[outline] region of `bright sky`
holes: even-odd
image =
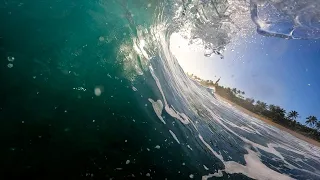
[[[178,34],[174,34],[171,38],[171,50],[178,60],[185,72],[192,73],[203,79],[217,80],[221,76],[220,84],[229,87],[235,87],[246,92],[246,97],[252,97],[256,100],[261,100],[269,104],[279,105],[288,111],[293,110],[298,111],[301,117],[299,120],[304,124],[306,116],[313,115],[320,117],[320,41],[310,40],[288,40],[270,37],[264,37],[258,34],[248,39],[242,40],[241,44],[236,47],[228,47],[224,54],[225,58],[221,60],[219,56],[205,57],[203,48],[195,45],[188,45],[188,41],[184,39]]]

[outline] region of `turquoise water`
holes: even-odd
[[[194,82],[187,77],[169,50],[169,40],[170,34],[183,26],[183,19],[175,18],[177,9],[182,9],[180,17],[191,16],[182,11],[191,5],[191,2],[151,1],[100,0],[84,1],[11,1],[7,0],[0,2],[0,19],[3,24],[0,28],[0,77],[1,87],[0,96],[1,168],[3,179],[19,179],[23,178],[42,179],[199,179],[213,178],[222,179],[291,179],[319,179],[320,150],[308,144],[242,113],[233,107],[217,99],[210,91]],[[227,40],[214,45],[216,54]]]

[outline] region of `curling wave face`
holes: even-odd
[[[207,155],[211,155],[212,161],[202,165],[211,172],[207,175],[203,174],[202,179],[213,177],[226,177],[232,174],[239,174],[255,179],[302,179],[306,178],[315,179],[320,178],[318,166],[320,165],[320,149],[304,142],[290,135],[268,125],[239,111],[229,104],[219,100],[204,88],[198,85],[186,76],[170,50],[170,35],[174,32],[178,32],[192,43],[196,41],[203,45],[207,51],[206,56],[213,54],[222,55],[224,47],[234,39],[232,39],[238,32],[243,37],[250,36],[257,27],[251,22],[249,8],[251,7],[251,16],[258,27],[258,32],[265,35],[289,38],[317,38],[307,33],[300,37],[287,36],[283,34],[282,25],[274,20],[273,29],[257,23],[262,23],[260,9],[266,6],[279,4],[271,2],[265,3],[253,1],[251,3],[244,1],[204,1],[180,2],[175,2],[169,12],[163,5],[156,17],[153,25],[150,29],[150,34],[141,35],[145,30],[138,31],[139,38],[135,40],[137,53],[143,56],[153,79],[161,96],[154,100],[149,99],[158,118],[166,126],[166,119],[173,118],[179,122],[179,128],[174,130],[167,126],[168,130],[175,140],[187,154],[193,151],[204,151]],[[263,16],[273,16],[272,11],[268,12]],[[157,50],[148,54],[149,49]],[[258,12],[256,18],[254,12]],[[211,164],[216,161],[216,165]],[[276,16],[281,19],[285,18]]]

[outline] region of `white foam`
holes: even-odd
[[[241,173],[251,178],[265,180],[289,180],[294,179],[284,174],[279,173],[271,169],[262,163],[260,159],[256,153],[248,148],[245,149],[249,152],[245,155],[244,156],[246,162],[246,166],[237,163],[232,161],[225,162],[225,172],[230,174],[237,173]]]
[[[207,180],[208,178],[217,177],[222,177],[223,175],[222,171],[221,170],[217,170],[219,171],[213,174],[210,174],[202,176],[202,180]]]
[[[76,87],[72,89],[80,91],[86,91],[86,88],[82,87]],[[35,75],[34,78],[35,80]]]
[[[136,89],[133,85],[132,88],[133,91],[138,91],[137,88]]]
[[[279,152],[274,149],[274,147],[269,144],[268,143],[268,147],[263,146],[259,144],[253,142],[239,135],[229,128],[224,124],[223,124],[221,120],[222,118],[219,116],[218,116],[211,111],[211,110],[207,108],[207,109],[211,114],[213,117],[217,117],[214,119],[227,130],[233,134],[238,137],[242,140],[248,144],[249,144],[260,149],[275,155],[276,156],[283,160],[284,160],[284,158]]]
[[[166,112],[173,117],[179,120],[184,124],[188,124],[191,122],[187,119],[185,119],[178,115],[181,113],[175,111],[175,110],[171,108],[166,104],[165,107]]]
[[[318,177],[320,177],[319,173],[318,171],[314,172],[309,171],[293,165],[286,161],[282,154],[275,149],[279,147],[292,152],[302,155],[306,157],[306,156],[310,158],[319,162],[319,159],[303,153],[306,153],[293,147],[288,144],[282,145],[284,144],[280,144],[268,143],[266,147],[251,141],[237,134],[229,128],[223,123],[222,122],[223,119],[219,116],[211,111],[211,110],[207,108],[207,110],[211,113],[212,117],[216,117],[214,119],[227,130],[231,133],[238,137],[243,141],[248,144],[252,146],[256,149],[258,150],[260,149],[276,156],[281,160],[284,162],[286,167],[292,169],[297,169],[314,175]],[[245,168],[247,166],[241,167],[243,165],[230,161],[227,163],[232,167],[236,166],[235,167],[239,170],[244,172],[249,170]],[[266,170],[270,168],[266,167],[268,166],[264,166],[265,169],[261,171],[263,172],[267,172],[271,170]],[[247,176],[252,175],[250,176],[255,177],[254,173],[252,173]],[[215,157],[218,153],[214,153]],[[260,162],[261,168],[263,164]],[[278,136],[273,138],[278,139]],[[212,151],[212,148],[209,148],[210,151]],[[295,137],[291,136],[289,137],[293,138]],[[216,157],[220,159],[220,156]],[[205,144],[206,146],[209,144]],[[276,173],[275,176],[277,177]],[[276,127],[275,130],[277,130]]]
[[[189,146],[191,145],[187,145],[188,148],[192,151],[194,150]]]
[[[162,104],[161,100],[157,100],[156,102],[150,98],[148,99],[150,103],[151,103],[154,110],[157,116],[163,124],[167,124],[166,123],[162,117],[163,104]]]
[[[181,113],[177,112],[179,116],[180,115],[182,117],[184,125],[185,124],[189,124],[190,120],[188,116],[183,113]],[[181,119],[180,121],[182,121]]]
[[[300,171],[306,172],[307,173],[312,174],[320,178],[320,172],[316,171],[317,172],[313,172],[308,170],[302,169],[293,165],[287,161],[285,159],[280,152],[279,152],[274,148],[282,148],[286,150],[303,156],[314,160],[318,162],[320,162],[318,154],[319,151],[312,150],[301,144],[298,142],[302,142],[304,141],[298,139],[293,136],[274,127],[268,125],[264,123],[261,123],[264,125],[260,125],[263,129],[267,131],[269,135],[270,135],[275,139],[279,139],[279,137],[286,138],[287,142],[294,141],[293,145],[298,143],[297,142],[299,143],[301,149],[299,149],[288,144],[290,143],[282,144],[268,143],[266,147],[251,141],[237,134],[222,123],[223,119],[219,116],[215,114],[209,109],[208,110],[212,115],[216,117],[217,122],[223,126],[223,127],[246,143],[256,148],[256,149],[260,149],[276,156],[285,163],[286,167],[290,169],[297,169]],[[239,111],[238,113],[243,113]],[[304,144],[309,144],[305,142]],[[302,149],[304,150],[306,151],[302,151]],[[250,118],[253,119],[255,118]]]
[[[242,125],[239,126],[233,123],[232,122],[225,119],[222,119],[222,120],[231,126],[236,128],[240,129],[249,133],[255,134],[259,134],[262,135],[260,133],[255,130],[245,126],[240,126]]]
[[[203,137],[199,134],[198,136],[202,142],[214,155],[216,157],[223,162],[224,161],[222,155],[217,153],[217,152],[213,150],[209,144],[204,141]]]
[[[176,141],[179,145],[180,143],[178,139],[174,133],[170,130],[169,131],[172,136]]]
[[[151,65],[149,67],[151,74],[154,79],[159,90],[163,98],[164,103],[166,112],[173,117],[179,120],[184,124],[189,124],[189,119],[185,114],[177,112],[171,108],[169,106],[166,100],[166,98],[161,87],[161,85],[159,79],[157,78]],[[178,115],[180,114],[181,116]]]
[[[260,159],[257,154],[248,148],[245,149],[249,152],[245,155],[244,156],[246,162],[246,166],[243,165],[233,161],[224,161],[223,157],[212,149],[210,145],[204,141],[203,137],[199,134],[199,138],[208,149],[212,152],[214,156],[221,160],[224,163],[225,167],[224,171],[227,173],[232,174],[237,173],[241,173],[251,178],[265,180],[286,180],[293,179],[285,174],[281,174],[271,169],[262,163]]]

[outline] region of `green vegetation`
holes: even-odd
[[[269,105],[266,103],[259,100],[256,101],[252,98],[244,98],[245,92],[242,91],[235,88],[224,87],[219,85],[218,83],[220,79],[218,81],[214,82],[210,80],[203,80],[198,77],[192,74],[188,76],[197,81],[204,86],[209,87],[215,87],[215,93],[224,98],[229,100],[242,107],[252,112],[261,116],[262,117],[267,118],[281,125],[313,139],[320,141],[320,121],[318,121],[317,117],[313,116],[309,116],[307,117],[304,125],[297,121],[299,114],[297,111],[293,110],[288,112],[283,108],[279,106],[271,104]]]

